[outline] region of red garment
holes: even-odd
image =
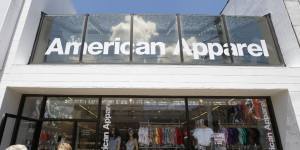
[[[159,144],[160,139],[159,128],[155,128],[155,144]]]
[[[43,142],[44,142],[48,141],[49,137],[48,133],[45,131],[41,131],[40,137],[40,141]]]
[[[262,117],[261,107],[261,103],[260,103],[259,99],[254,99],[253,102],[255,114],[255,119],[260,120]]]
[[[163,142],[163,133],[162,128],[159,128],[159,138],[160,136],[159,141],[160,146]]]
[[[183,135],[182,131],[178,128],[174,129],[176,130],[176,144],[179,145],[183,144],[184,143],[183,139]]]

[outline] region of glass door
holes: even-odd
[[[96,131],[97,127],[97,123],[95,122],[78,122],[76,128],[76,140],[75,149],[78,150],[86,150],[95,149],[96,145],[97,138],[97,133]]]

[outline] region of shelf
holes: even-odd
[[[258,128],[262,126],[262,124],[254,124],[240,123],[223,123],[219,124],[220,127],[231,128]]]

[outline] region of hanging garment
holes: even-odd
[[[239,133],[237,129],[235,128],[227,128],[228,136],[227,140],[227,144],[232,145],[236,144],[238,141],[238,137]]]
[[[159,143],[160,145],[163,144],[163,133],[162,128],[159,128]]]
[[[42,130],[40,136],[40,140],[41,142],[45,142],[49,140],[49,134],[44,130]]]
[[[197,141],[198,145],[207,146],[209,146],[211,142],[211,138],[212,138],[214,132],[213,131],[211,128],[197,128],[196,130],[195,128],[193,135]]]
[[[249,139],[248,137],[248,143],[251,145],[256,145],[254,144],[258,145],[261,143],[259,141],[260,137],[259,139],[260,135],[260,132],[255,128],[248,128],[248,132],[249,136],[248,135]]]
[[[170,131],[170,143],[173,145],[175,145],[177,140],[176,136],[176,132],[175,128],[171,128]]]
[[[247,140],[248,134],[246,129],[244,128],[239,128],[237,129],[239,133],[238,140],[239,138],[239,143],[243,145],[246,145],[247,144]]]
[[[149,128],[149,144],[155,144],[155,130],[153,128]]]
[[[138,141],[139,143],[145,145],[149,145],[150,144],[149,133],[149,128],[144,127],[140,127],[142,128],[139,128],[138,133],[138,138],[139,136]]]
[[[253,102],[255,114],[255,119],[257,120],[261,120],[262,118],[261,103],[259,100],[260,99],[254,99]]]
[[[143,129],[145,128],[141,127],[140,127],[138,131],[138,135],[139,139],[138,137],[138,142],[141,144],[143,144]]]
[[[179,128],[175,128],[176,134],[176,144],[179,145],[184,144],[183,138],[183,134],[181,130]]]
[[[159,132],[159,128],[155,128],[155,143],[157,146],[160,142],[160,138],[159,135],[160,137]]]
[[[221,128],[220,132],[223,133],[224,133],[225,137],[225,144],[224,142],[225,146],[227,144],[228,136],[228,130],[225,128]]]

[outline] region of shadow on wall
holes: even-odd
[[[300,134],[299,125],[297,122],[297,118],[295,114],[298,110],[295,111],[296,104],[294,104],[291,100],[291,95],[293,95],[293,93],[292,92],[284,91],[272,96],[272,101],[275,113],[277,123],[283,148],[283,149],[290,150],[295,150],[299,148],[300,146]],[[300,96],[300,93],[297,95]]]

